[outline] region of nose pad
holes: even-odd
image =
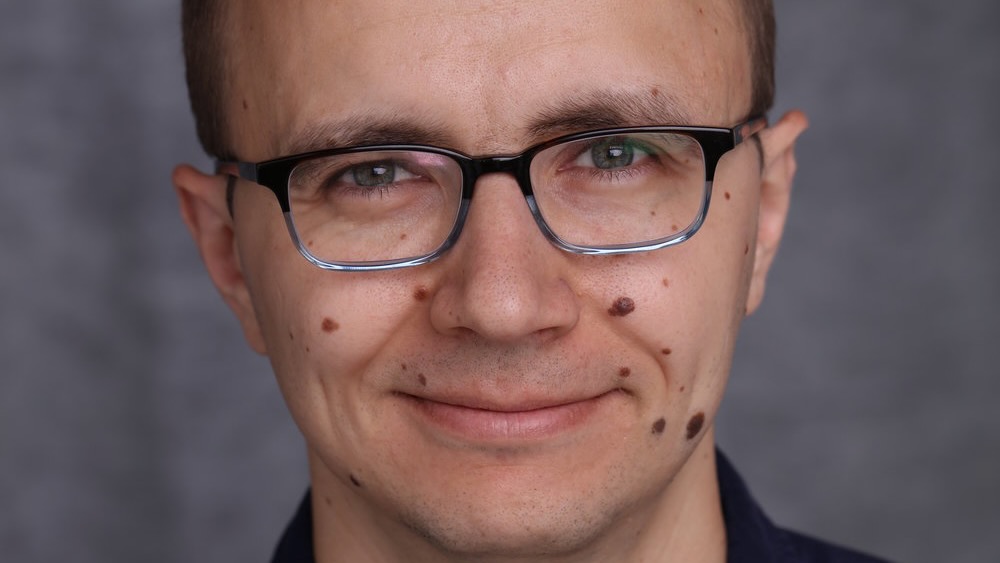
[[[489,173],[479,179],[472,199],[469,203],[462,233],[443,261],[447,270],[432,307],[432,324],[442,333],[471,332],[489,340],[509,342],[532,336],[561,334],[574,326],[579,316],[577,297],[568,283],[565,268],[569,265],[566,256],[546,239],[536,222],[517,183],[511,175]]]

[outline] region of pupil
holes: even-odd
[[[354,181],[361,186],[375,186],[388,184],[394,181],[395,169],[391,163],[375,163],[361,167],[358,167],[353,170]]]
[[[591,153],[594,164],[599,168],[603,169],[618,168],[631,165],[634,157],[634,150],[628,143],[623,140],[617,139],[611,139],[598,144],[593,147]]]

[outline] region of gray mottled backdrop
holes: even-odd
[[[168,172],[177,160],[208,164],[196,145],[182,80],[177,3],[171,0],[21,1],[0,8],[0,560],[16,562],[244,562],[265,560],[307,481],[302,443],[281,402],[267,363],[251,354],[207,279],[177,215]],[[779,106],[807,109],[814,125],[801,144],[799,179],[787,236],[763,310],[746,324],[719,436],[775,520],[907,562],[982,563],[1000,559],[1000,412],[1000,302],[1000,109],[1000,4],[990,1],[909,0],[814,2],[779,0]]]

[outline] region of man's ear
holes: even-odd
[[[783,116],[777,123],[758,134],[763,154],[758,219],[758,228],[753,267],[746,310],[748,315],[758,308],[763,298],[767,274],[774,260],[782,235],[788,211],[793,180],[796,168],[794,149],[796,141],[809,124],[803,112],[791,111]]]
[[[241,323],[246,338],[252,348],[260,354],[266,354],[266,349],[240,263],[232,219],[227,202],[227,182],[229,177],[225,175],[206,175],[189,165],[179,165],[173,172],[172,178],[179,201],[181,215],[197,245],[210,277],[225,301],[234,312]]]

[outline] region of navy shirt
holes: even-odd
[[[733,467],[721,452],[717,452],[717,470],[727,537],[727,563],[886,563],[885,561],[825,543],[803,535],[776,527],[766,516],[752,498],[746,486]],[[296,514],[286,530],[276,550],[272,563],[315,563],[313,552],[311,502],[308,492]]]

